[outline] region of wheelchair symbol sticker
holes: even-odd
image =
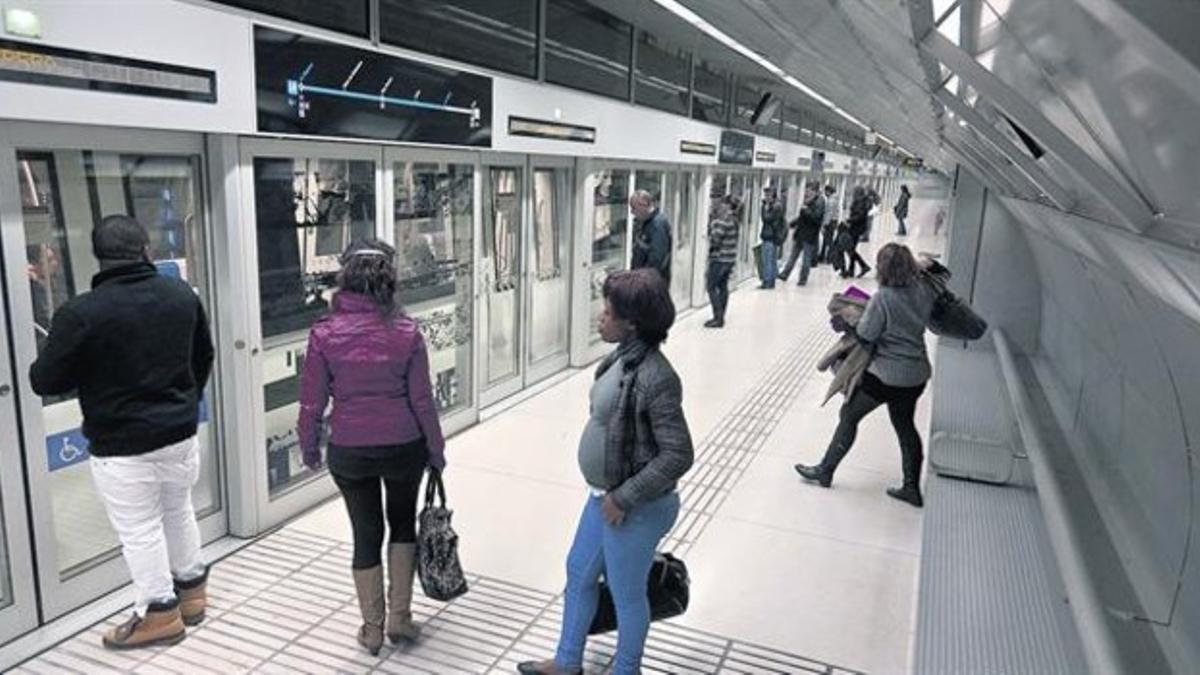
[[[73,429],[60,433],[51,435],[46,438],[49,471],[53,472],[82,462],[89,458],[88,443],[79,429]]]

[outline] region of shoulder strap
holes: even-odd
[[[431,467],[428,472],[426,481],[425,506],[427,508],[438,506],[439,504],[435,503],[435,495],[440,501],[440,506],[444,508],[446,503],[445,490],[440,471]]]

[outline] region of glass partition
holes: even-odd
[[[380,35],[383,41],[528,77],[536,77],[537,0],[379,0]]]
[[[680,308],[689,307],[692,290],[694,260],[692,251],[694,238],[696,194],[695,175],[687,171],[671,174],[671,178],[677,186],[678,197],[675,217],[672,222],[674,227],[672,265],[672,295]]]
[[[255,157],[253,163],[254,197],[256,215],[261,332],[264,343],[260,363],[264,396],[264,418],[269,491],[272,498],[314,474],[302,465],[297,430],[299,388],[307,345],[308,329],[315,320],[329,312],[341,253],[353,239],[374,236],[376,219],[375,163],[370,161],[305,157]]]
[[[472,362],[474,220],[474,167],[469,164],[426,162],[395,162],[393,168],[395,234],[400,282],[399,298],[406,313],[418,322],[427,343],[435,400],[442,415],[472,406],[473,367]]]
[[[486,385],[492,385],[520,374],[520,329],[522,286],[521,233],[522,219],[522,169],[517,167],[492,166],[487,168],[483,200],[484,254],[487,312]]]
[[[584,0],[545,0],[546,24],[545,72],[547,81],[577,89],[622,99],[628,101],[632,36],[631,25]]]
[[[56,311],[70,298],[88,291],[99,266],[92,253],[90,237],[93,227],[106,215],[125,214],[135,217],[150,233],[150,254],[160,273],[187,281],[205,305],[211,307],[198,156],[107,152],[75,149],[37,150],[19,150],[16,158],[28,277],[33,310],[32,325],[19,328],[33,332],[39,352],[42,348]],[[94,489],[87,465],[88,442],[81,432],[82,412],[75,394],[42,398],[41,417],[44,446],[28,445],[27,453],[45,453],[57,559],[42,569],[53,569],[65,580],[119,554],[118,542]],[[209,387],[200,404],[199,438],[202,450],[202,477],[194,489],[194,505],[200,517],[221,509],[215,426],[211,417],[213,388]],[[30,458],[30,467],[44,466],[41,460]]]
[[[533,262],[534,280],[531,292],[531,311],[529,364],[533,365],[557,355],[566,353],[569,339],[570,289],[566,272],[572,220],[572,169],[564,167],[534,167],[533,172]]]
[[[594,329],[604,308],[603,285],[609,273],[625,268],[627,259],[627,234],[630,215],[628,207],[630,180],[629,171],[616,169],[597,172],[594,176],[594,187],[592,215],[592,259],[590,287],[591,328],[588,339],[592,345],[598,343],[600,338]]]

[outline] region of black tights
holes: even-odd
[[[923,459],[922,441],[914,421],[917,402],[926,387],[922,384],[916,387],[893,387],[885,384],[870,373],[865,373],[862,381],[849,400],[844,403],[840,411],[839,423],[820,467],[832,474],[854,443],[859,422],[881,405],[887,404],[890,419],[900,443],[904,481],[905,485],[917,486]]]
[[[384,536],[385,510],[383,504],[383,488],[386,488],[386,520],[390,543],[414,543],[416,539],[416,514],[418,495],[428,452],[423,442],[391,447],[392,453],[384,458],[376,454],[364,456],[357,449],[330,448],[330,472],[343,497],[352,525],[354,548],[352,568],[367,569],[380,565]],[[370,448],[375,452],[383,448]]]
[[[855,240],[852,247],[848,252],[848,257],[849,261],[846,268],[846,272],[847,276],[854,276],[856,262],[863,273],[871,268],[858,252],[859,241]]]

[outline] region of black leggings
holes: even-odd
[[[329,468],[334,481],[341,493],[351,521],[354,542],[353,569],[367,569],[380,565],[384,536],[383,487],[386,487],[386,519],[390,543],[412,543],[416,541],[416,514],[418,495],[428,455],[426,443],[422,440],[402,445],[361,448],[343,448],[330,445],[329,451]]]
[[[856,262],[862,272],[866,271],[871,268],[858,252],[859,240],[856,238],[848,252],[849,261],[845,269],[848,276],[854,276]]]
[[[925,388],[924,384],[914,387],[894,387],[885,384],[868,371],[850,399],[845,402],[840,410],[839,423],[821,465],[827,471],[832,473],[851,448],[856,438],[858,425],[861,420],[881,405],[887,404],[890,419],[900,443],[904,481],[906,485],[917,486],[923,458],[922,440],[915,424],[916,405]]]

